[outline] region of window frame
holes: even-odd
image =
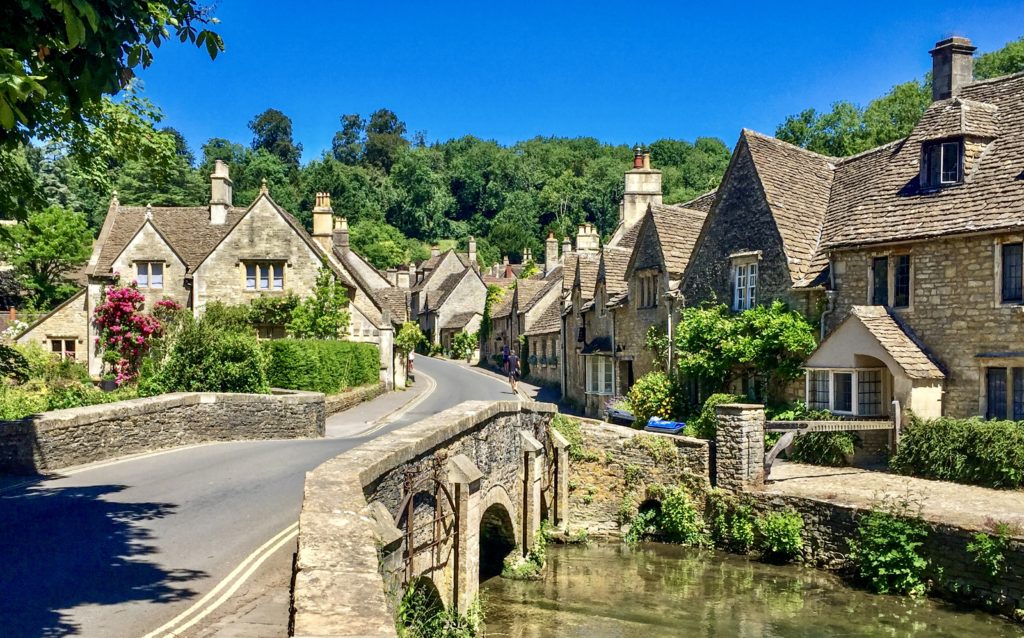
[[[996,279],[997,299],[1001,305],[1014,306],[1024,305],[1024,242],[1017,239],[1010,241],[1001,241],[997,243],[996,258],[996,268],[998,275]],[[1008,280],[1010,276],[1007,272],[1007,248],[1018,249],[1018,262],[1015,268],[1019,271],[1016,283],[1017,291],[1017,296],[1007,296],[1007,284],[1014,282]]]
[[[881,256],[873,256],[871,262],[871,305],[879,305],[890,306],[889,269],[889,255],[883,255]]]
[[[158,260],[138,260],[134,263],[136,271],[136,275],[135,279],[137,286],[141,289],[149,289],[160,290],[164,289],[165,262]],[[154,277],[159,276],[159,284],[154,283]],[[155,273],[154,270],[159,270],[159,274]],[[142,274],[145,270],[145,275]]]
[[[964,179],[964,138],[945,138],[922,143],[920,167],[921,165],[920,182],[925,189],[939,189],[963,183]],[[950,180],[945,177],[950,172],[946,170],[947,152],[952,149],[956,160],[956,177]],[[934,164],[937,160],[938,164],[937,171]]]
[[[614,392],[614,367],[615,363],[612,357],[604,355],[586,355],[586,394],[598,396],[612,396]]]
[[[889,371],[884,367],[864,367],[860,368],[805,368],[805,401],[808,407],[812,406],[812,390],[815,386],[816,381],[814,375],[828,374],[827,390],[828,396],[827,407],[817,407],[813,409],[824,409],[834,414],[842,416],[862,416],[866,418],[888,418],[890,414],[892,389],[890,376],[884,374]],[[862,375],[880,373],[878,392],[878,412],[874,414],[864,413],[861,408],[861,389]],[[848,410],[836,408],[837,386],[836,375],[850,375],[850,405]],[[819,406],[821,401],[813,401],[814,406]],[[817,389],[813,390],[816,399]]]
[[[866,270],[867,286],[865,303],[869,305],[883,305],[889,308],[909,312],[913,310],[914,268],[913,252],[908,249],[898,249],[892,251],[872,253],[868,255],[869,262]],[[878,295],[876,266],[884,262],[885,266],[885,299],[884,303],[878,303]],[[904,292],[899,291],[901,284],[906,287]]]
[[[980,375],[980,398],[979,415],[986,419],[994,419],[1019,421],[1024,420],[1024,357],[1007,357],[1005,358],[993,358],[983,361]],[[1001,406],[997,409],[998,402],[994,402],[992,382],[995,371],[1001,371],[1002,381],[1002,399]]]
[[[77,347],[79,341],[76,337],[62,336],[47,336],[47,340],[50,344],[50,354],[56,356],[63,361],[69,360],[74,361],[78,360],[77,356],[78,352]],[[58,345],[58,349],[53,348]],[[69,350],[68,345],[71,346]]]
[[[741,312],[757,305],[757,295],[760,259],[759,255],[736,257],[731,258],[731,274],[732,302],[731,307],[734,312]]]
[[[275,260],[268,259],[264,260],[242,260],[243,288],[245,292],[254,293],[279,293],[284,291],[286,287],[286,278],[285,274],[287,262],[283,260]]]

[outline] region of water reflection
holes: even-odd
[[[524,638],[576,637],[583,638],[666,638],[671,637],[742,638],[897,637],[902,638],[1021,637],[1019,626],[983,613],[961,613],[934,601],[873,595],[846,587],[833,575],[809,568],[772,566],[721,553],[703,552],[671,545],[645,544],[633,551],[618,545],[549,548],[547,573],[543,581],[528,582],[493,579],[480,586],[486,615],[485,635]]]

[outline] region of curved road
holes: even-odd
[[[142,636],[169,621],[211,590],[255,550],[298,519],[305,473],[328,459],[365,441],[465,401],[514,398],[506,384],[444,361],[419,357],[416,365],[438,383],[435,391],[395,421],[365,438],[243,442],[202,445],[92,468],[61,478],[44,478],[0,492],[0,634],[9,638],[44,636]]]

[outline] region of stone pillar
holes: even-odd
[[[717,406],[717,421],[715,474],[716,486],[729,491],[741,492],[751,487],[762,486],[764,482],[765,432],[765,414],[763,405],[749,404],[724,404]]]
[[[380,379],[384,384],[385,390],[389,391],[395,388],[396,382],[395,363],[394,331],[390,321],[390,313],[385,311],[382,323],[383,324],[379,330],[379,337]]]
[[[568,452],[569,442],[563,435],[552,429],[549,434],[555,451],[554,466],[555,475],[553,483],[553,513],[552,518],[554,523],[557,527],[564,528],[568,518],[568,477],[569,471]]]
[[[468,610],[477,597],[479,588],[480,519],[482,515],[481,506],[480,481],[483,474],[466,455],[459,454],[448,460],[448,481],[453,487],[453,495],[459,515],[455,541],[455,556],[453,568],[453,594],[452,599],[460,613]]]
[[[541,479],[544,469],[543,447],[530,431],[524,431],[519,432],[521,441],[522,457],[523,500],[522,505],[522,526],[521,550],[524,557],[532,547],[540,528],[541,518]]]

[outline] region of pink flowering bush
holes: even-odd
[[[103,351],[103,360],[110,365],[118,387],[137,378],[141,362],[152,346],[152,342],[161,336],[163,329],[159,319],[143,312],[146,297],[138,290],[136,282],[125,286],[115,285],[105,290],[101,303],[95,308],[94,323],[99,331],[95,346]],[[172,304],[177,308],[177,303],[161,301],[157,304]],[[171,309],[161,307],[161,312]]]

